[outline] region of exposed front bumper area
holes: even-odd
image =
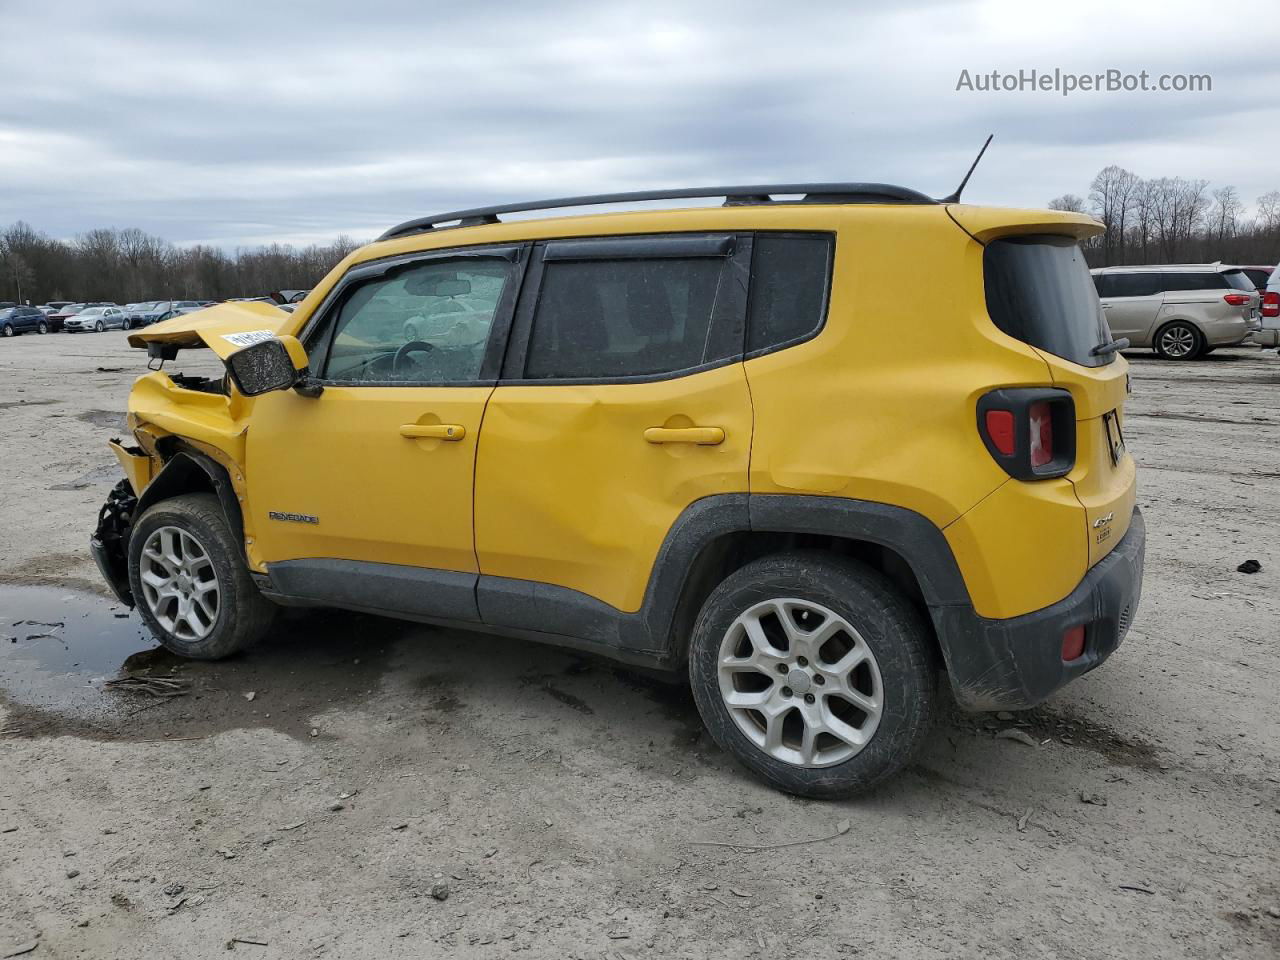
[[[129,581],[127,551],[131,526],[137,503],[137,499],[128,480],[121,480],[112,491],[100,511],[98,525],[90,541],[91,552],[98,567],[111,590],[121,602],[130,607],[135,605]]]
[[[1002,620],[982,618],[969,606],[941,606],[930,609],[943,646],[954,694],[961,708],[976,711],[1031,708],[1065,684],[1098,666],[1120,645],[1135,615],[1140,601],[1145,551],[1145,521],[1136,506],[1127,533],[1109,554],[1090,569],[1076,589],[1064,599],[1034,613]],[[1063,633],[1079,624],[1085,626],[1085,647],[1082,656],[1068,662],[1062,659]]]

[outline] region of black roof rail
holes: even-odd
[[[437,229],[443,224],[466,226],[498,223],[501,214],[562,208],[648,201],[723,197],[726,206],[773,202],[838,204],[851,203],[934,204],[938,201],[912,189],[883,183],[788,183],[777,184],[702,187],[651,190],[569,197],[495,205],[416,218],[394,226],[379,237],[379,241]],[[801,195],[798,201],[772,201],[772,195]]]

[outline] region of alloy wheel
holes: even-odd
[[[105,331],[105,324],[100,320],[95,323],[94,331],[100,333]]]
[[[162,526],[150,534],[141,551],[139,577],[149,610],[162,627],[178,639],[190,641],[204,639],[211,633],[217,622],[221,595],[215,568],[207,550],[190,532],[174,526]]]
[[[1195,333],[1190,329],[1181,325],[1174,325],[1163,331],[1160,336],[1160,345],[1163,352],[1172,357],[1181,358],[1188,356],[1194,351],[1196,343]]]
[[[872,740],[884,709],[884,691],[877,659],[858,631],[844,618],[830,609],[806,599],[778,598],[756,603],[737,617],[726,632],[719,649],[717,668],[721,697],[737,728],[766,754],[779,761],[805,768],[832,766],[855,756]]]

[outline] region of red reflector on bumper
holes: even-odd
[[[1070,628],[1063,633],[1062,656],[1063,661],[1073,661],[1083,655],[1085,644],[1085,627],[1081,625]]]

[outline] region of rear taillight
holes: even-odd
[[[1030,462],[1032,467],[1042,467],[1054,460],[1053,447],[1052,413],[1050,403],[1040,402],[1031,405],[1029,417]]]
[[[1280,317],[1280,292],[1266,292],[1264,295],[1261,308],[1261,316],[1271,318]]]
[[[1249,303],[1251,299],[1249,295],[1238,293],[1229,293],[1224,296],[1224,301],[1228,304],[1234,306],[1243,306]]]
[[[1063,476],[1073,468],[1075,453],[1075,426],[1074,403],[1068,391],[1052,388],[1006,388],[993,391],[980,398],[978,404],[978,430],[991,456],[1009,475],[1021,480],[1035,480]]]

